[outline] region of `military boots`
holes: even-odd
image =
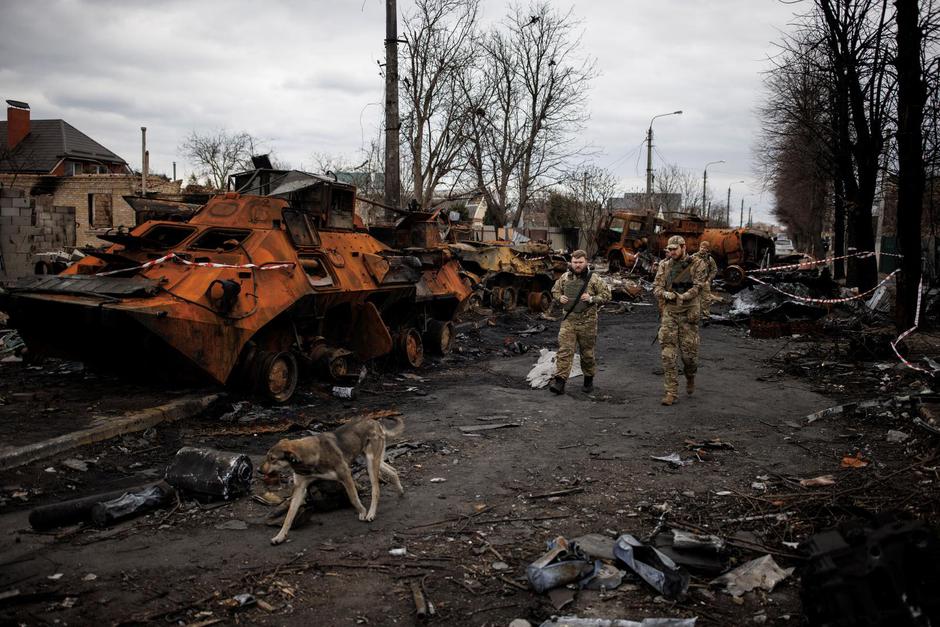
[[[686,380],[687,384],[686,388],[688,396],[694,394],[695,384],[695,375],[694,374],[690,375],[686,375]]]
[[[661,404],[665,406],[670,406],[677,403],[677,397],[670,393],[666,393],[662,399]]]
[[[560,395],[564,393],[565,387],[566,382],[564,378],[560,377],[554,377],[549,385],[549,389],[552,393]]]
[[[587,393],[591,393],[594,389],[593,382],[593,376],[584,375],[583,384],[583,391]]]

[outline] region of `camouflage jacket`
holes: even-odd
[[[608,302],[611,298],[611,291],[609,287],[600,276],[592,272],[587,286],[584,293],[591,296],[591,303],[578,302],[569,317],[578,315],[586,311],[596,313],[596,306]],[[555,283],[552,289],[552,296],[558,302],[563,294],[569,297],[569,303],[562,306],[563,311],[568,312],[581,289],[584,279],[569,270],[562,275]]]
[[[709,253],[705,253],[698,251],[693,255],[706,262],[707,272],[707,280],[709,283],[714,279],[717,274],[717,264],[713,256]]]
[[[665,301],[666,306],[685,308],[695,302],[708,278],[707,264],[700,258],[688,255],[678,260],[666,259],[660,262],[654,282],[653,293],[661,303]],[[678,296],[677,300],[666,301],[663,295],[668,292],[675,292]]]

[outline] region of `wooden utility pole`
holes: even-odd
[[[386,0],[386,61],[385,144],[384,201],[386,205],[398,208],[401,204],[400,173],[400,131],[398,77],[398,45],[396,0]]]

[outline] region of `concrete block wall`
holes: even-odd
[[[33,274],[36,262],[41,259],[36,253],[61,250],[70,251],[75,245],[75,211],[73,207],[57,207],[52,204],[52,195],[47,195],[31,198],[25,190],[4,188],[0,192],[0,255],[2,262],[0,269],[0,282],[12,282],[20,277]]]
[[[52,194],[42,194],[35,197],[50,196],[49,207],[71,208],[75,227],[75,246],[104,246],[109,244],[95,237],[94,231],[88,221],[88,194],[111,195],[112,227],[124,226],[132,229],[136,224],[136,215],[132,208],[123,200],[123,196],[136,195],[140,190],[140,176],[116,174],[93,174],[64,177],[55,177],[52,185],[41,185],[42,181],[48,183],[50,177],[41,177],[37,175],[19,175],[0,174],[0,184],[5,188],[14,188],[28,193],[35,188],[44,190],[51,190]],[[173,194],[180,192],[180,182],[148,179],[148,191]]]

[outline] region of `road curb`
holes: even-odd
[[[110,439],[125,434],[142,431],[165,422],[172,422],[198,414],[220,397],[219,393],[200,396],[189,396],[177,399],[163,405],[126,414],[120,417],[99,418],[95,426],[25,446],[0,449],[0,471],[14,468],[82,446]]]

